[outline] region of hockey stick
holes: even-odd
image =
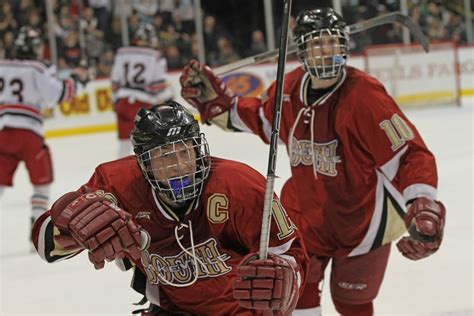
[[[388,14],[356,23],[352,25],[346,26],[346,31],[350,34],[354,34],[364,30],[385,24],[397,22],[408,28],[410,32],[427,53],[429,50],[429,41],[424,35],[420,27],[416,24],[407,16],[399,12],[394,12]],[[239,61],[218,67],[213,70],[216,75],[222,75],[250,65],[261,63],[272,59],[278,56],[279,49],[275,49],[270,51],[266,52],[246,58]],[[295,53],[297,48],[295,44],[292,44],[288,49],[288,54]]]
[[[272,210],[273,200],[274,184],[276,176],[275,172],[277,152],[278,139],[280,127],[280,122],[285,70],[286,58],[287,54],[288,38],[289,18],[291,11],[292,0],[284,0],[284,4],[279,51],[284,52],[278,56],[278,60],[276,84],[276,91],[273,116],[272,125],[269,154],[264,202],[259,252],[259,258],[263,260],[267,258],[271,225]]]

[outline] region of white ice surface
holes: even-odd
[[[473,127],[474,109],[472,105],[459,108],[450,107],[425,110],[413,110],[406,113],[420,131],[426,143],[436,156],[439,170],[439,199],[445,203],[448,212],[444,240],[440,251],[431,257],[417,262],[407,260],[393,247],[385,279],[375,305],[377,315],[473,315],[473,161]],[[0,203],[0,284],[0,315],[38,314],[49,315],[112,315],[130,315],[135,308],[131,302],[138,302],[141,297],[129,288],[130,274],[119,271],[114,264],[107,264],[105,269],[96,272],[85,255],[54,264],[43,262],[37,254],[29,252],[28,232],[30,211],[29,204],[31,189],[24,166],[22,164],[15,176],[15,187],[6,190]],[[75,189],[89,178],[95,166],[101,162],[114,159],[117,149],[116,136],[113,132],[83,136],[52,139],[48,141],[53,155],[56,180],[53,185],[51,197],[52,202],[63,193]],[[213,155],[244,161],[266,175],[269,149],[255,136],[237,133],[225,133],[213,127],[204,127]],[[279,192],[285,178],[289,175],[288,160],[284,147],[279,147],[277,174],[283,178],[276,181],[276,191]],[[323,294],[323,315],[335,315],[327,285]]]

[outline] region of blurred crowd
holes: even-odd
[[[408,0],[408,9],[409,15],[414,22],[419,25],[430,42],[449,41],[453,41],[458,44],[467,44],[467,34],[462,1],[454,0],[449,1],[431,0]],[[352,39],[351,50],[357,52],[362,51],[366,46],[373,45],[399,43],[403,42],[402,35],[402,28],[400,24],[392,24],[378,27],[374,29],[355,34]],[[359,1],[364,2],[359,5],[347,6],[343,7],[343,14],[348,24],[354,23],[377,16],[400,10],[399,1],[387,1]]]
[[[192,58],[198,59],[199,46],[195,26],[195,16],[193,0],[133,0],[123,1],[101,0],[51,0],[54,14],[54,34],[56,38],[59,70],[71,69],[85,63],[93,72],[94,77],[108,77],[112,66],[115,50],[123,45],[121,15],[123,11],[127,17],[127,25],[129,41],[141,24],[148,23],[153,25],[158,36],[159,48],[166,57],[170,69],[180,69]],[[267,51],[265,35],[263,30],[250,30],[246,42],[251,43],[246,47],[236,47],[235,43],[242,39],[234,38],[234,32],[223,27],[226,16],[214,16],[203,10],[203,32],[207,64],[217,66],[229,63],[245,57]],[[411,18],[420,25],[431,41],[452,40],[461,44],[466,43],[466,31],[462,8],[455,5],[457,1],[409,0],[409,10]],[[48,36],[45,0],[0,0],[0,58],[11,58],[13,40],[20,26],[29,25],[40,29],[47,43]],[[343,14],[348,24],[398,10],[398,0],[372,1],[353,0],[343,2]],[[402,31],[399,25],[393,24],[380,27],[354,35],[351,45],[352,52],[359,52],[369,45],[402,42]],[[46,48],[45,59],[49,58],[52,53]],[[294,19],[291,19],[290,27],[294,27]]]

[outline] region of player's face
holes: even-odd
[[[186,142],[179,142],[153,149],[150,153],[151,159],[151,166],[155,179],[163,183],[168,183],[168,179],[188,177],[196,172],[196,154],[193,141],[188,139]]]
[[[322,32],[321,36],[314,37],[308,40],[306,44],[307,49],[305,52],[305,58],[310,66],[312,67],[324,65],[332,65],[333,61],[333,56],[338,55],[342,53],[341,49],[340,40],[338,36],[332,36],[328,33]]]

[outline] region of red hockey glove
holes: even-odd
[[[404,237],[398,241],[397,246],[402,255],[412,260],[418,260],[427,257],[437,251],[442,241],[445,222],[445,215],[446,211],[444,205],[440,202],[428,198],[422,197],[414,200],[408,209],[405,219],[405,224],[408,229],[409,237]]]
[[[60,207],[62,199],[69,199],[75,193],[70,193],[64,196],[53,205],[51,212],[51,217],[54,224],[60,231],[61,235],[70,236],[80,245],[89,251],[89,257],[96,269],[104,268],[104,260],[110,261],[119,258],[123,258],[126,251],[137,262],[140,258],[140,235],[139,228],[134,222],[131,215],[118,207],[110,201],[102,194],[96,192],[83,194],[76,198],[65,207]]]
[[[226,85],[221,79],[217,77],[207,65],[201,65],[197,60],[192,60],[186,65],[180,78],[181,90],[181,96],[198,110],[201,116],[201,122],[208,122],[209,120],[227,111],[229,111],[236,97],[236,96]]]
[[[233,288],[233,297],[239,300],[239,304],[243,307],[253,309],[268,311],[272,316],[274,311],[278,315],[291,315],[296,305],[298,297],[298,287],[296,270],[298,269],[296,265],[290,261],[280,256],[270,253],[267,259],[263,260],[258,259],[258,254],[253,254],[247,255],[238,266],[237,274],[238,278],[234,281]]]

